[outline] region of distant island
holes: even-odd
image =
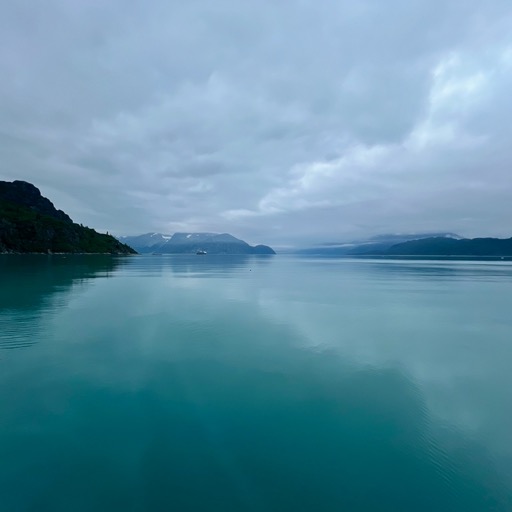
[[[271,247],[264,245],[251,246],[246,242],[226,233],[221,234],[213,233],[176,233],[172,235],[164,235],[160,233],[148,233],[137,236],[131,236],[119,237],[119,240],[131,246],[140,253],[175,254],[210,254],[221,255],[219,254],[232,255],[250,254],[257,255],[271,255],[276,253]]]
[[[50,200],[42,196],[39,190],[32,184],[22,181],[16,181],[10,182],[0,181],[0,253],[91,253],[134,254],[135,250],[110,235],[98,233],[93,229],[76,224],[65,212],[56,209]]]
[[[344,243],[327,243],[320,246],[298,250],[299,254],[334,256],[440,256],[445,257],[456,256],[479,257],[512,257],[512,239],[484,238],[467,239],[453,233],[435,233],[433,234],[386,235],[380,235],[367,240]]]

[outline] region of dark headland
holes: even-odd
[[[6,182],[0,180],[0,253],[90,253],[133,254],[137,253],[131,248],[110,235],[98,233],[93,229],[74,223],[70,217],[62,211],[55,208],[50,200],[42,196],[38,188],[28,182],[20,181]]]

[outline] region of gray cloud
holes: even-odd
[[[510,130],[512,77],[512,12],[508,0],[477,1],[373,0],[358,3],[286,1],[158,1],[150,3],[118,1],[102,4],[85,1],[0,2],[0,132],[1,178],[30,180],[77,221],[124,235],[150,231],[201,230],[228,231],[252,241],[279,244],[302,243],[398,231],[449,230],[468,236],[486,235],[511,236],[512,196]]]

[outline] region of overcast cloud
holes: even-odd
[[[135,1],[48,0],[44,2],[0,0],[0,179],[30,181],[77,222],[118,234],[137,234],[150,231],[226,231],[251,241],[279,245],[341,240],[391,232],[455,231],[465,236],[512,236],[512,6],[509,0],[373,0],[359,1],[173,0]]]

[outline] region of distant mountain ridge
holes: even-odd
[[[50,200],[42,196],[40,191],[33,185],[27,182],[19,181],[8,182],[0,181],[0,253],[23,253],[27,252],[42,253],[54,252],[59,253],[96,253],[129,254],[136,253],[133,249],[120,242],[110,235],[98,233],[94,230],[74,223],[68,215],[62,211],[56,209]]]
[[[485,256],[508,257],[512,256],[512,238],[505,239],[491,238],[459,239],[453,239],[437,237],[408,241],[393,246],[384,251],[377,251],[373,254],[415,256]]]
[[[364,241],[358,241],[346,243],[328,243],[315,247],[299,250],[298,254],[333,256],[448,256],[489,257],[512,257],[512,239],[484,238],[467,239],[453,233],[433,233],[429,234],[410,234],[406,235],[398,234],[379,235]]]
[[[172,235],[166,235],[159,233],[148,233],[141,235],[119,237],[119,240],[129,245],[141,253],[182,254],[194,254],[199,251],[205,251],[209,254],[275,254],[274,250],[268,246],[264,245],[251,246],[246,242],[235,237],[227,233],[176,233]]]
[[[446,232],[438,233],[395,234],[385,234],[379,235],[363,240],[359,240],[348,242],[329,242],[309,248],[300,249],[296,252],[300,254],[321,255],[357,255],[381,253],[398,244],[414,240],[418,240],[430,238],[438,238],[459,240],[463,238],[454,233]]]

